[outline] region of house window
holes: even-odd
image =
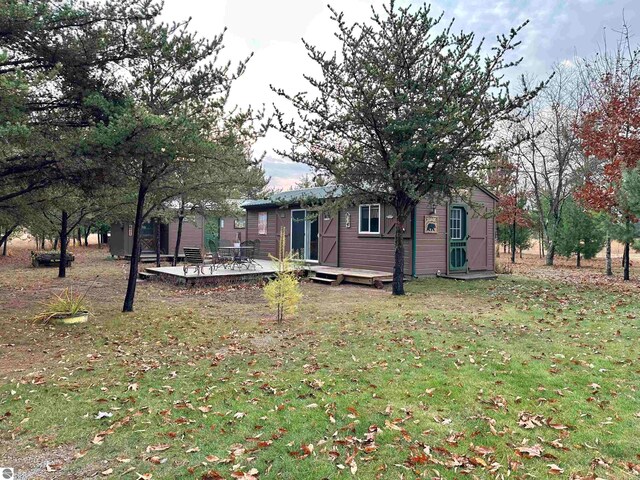
[[[224,228],[224,220],[222,217],[220,220],[220,227],[221,229]]]
[[[364,234],[380,234],[380,204],[366,204],[359,206],[359,233]]]
[[[462,216],[462,208],[454,208],[451,210],[450,225],[450,234],[452,240],[461,240],[463,235]]]
[[[258,234],[261,235],[267,235],[267,212],[259,212],[258,215]]]
[[[234,219],[234,228],[237,229],[244,229],[246,225],[246,219],[244,218],[240,218],[238,219]]]

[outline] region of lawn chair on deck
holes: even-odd
[[[240,244],[244,247],[250,247],[241,250],[241,254],[240,263],[246,266],[247,269],[253,268],[256,269],[256,267],[261,265],[255,261],[256,252],[259,251],[260,244],[259,240],[254,241],[248,240]]]
[[[263,265],[259,263],[259,262],[255,259],[259,257],[260,253],[260,245],[261,243],[259,239],[258,239],[253,242],[254,244],[254,248],[252,252],[252,255],[250,259],[251,263],[254,267],[254,269],[257,267],[263,268]]]
[[[204,268],[208,265],[212,274],[214,266],[212,261],[206,262],[202,255],[201,249],[194,247],[184,247],[185,263],[183,270],[185,275],[188,273],[189,267],[195,267],[195,272],[199,275],[204,273]]]
[[[231,265],[234,259],[233,251],[226,249],[218,252],[219,257],[223,263],[224,267],[227,268],[227,266]],[[226,239],[219,239],[219,247],[232,247],[232,242]]]
[[[218,245],[217,241],[211,238],[208,242],[210,252],[207,256],[208,259],[211,259],[214,270],[221,266],[226,269],[229,262],[229,258],[220,252],[218,248],[223,245]],[[220,243],[223,241],[221,239]]]

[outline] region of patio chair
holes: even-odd
[[[261,243],[259,239],[255,240],[254,241],[254,249],[253,249],[251,261],[254,266],[254,267],[258,267],[263,268],[263,265],[259,263],[256,259],[260,256],[260,247]]]
[[[233,257],[232,267],[238,266],[240,268],[244,266],[248,269],[249,265],[248,256],[247,256],[249,249],[243,248],[238,248],[240,249],[234,250]],[[249,241],[245,241],[240,243],[239,247],[251,247],[254,245]]]
[[[233,252],[227,249],[228,250],[219,251],[219,256],[222,260],[224,264],[225,268],[232,263],[234,259]],[[220,239],[218,243],[219,247],[232,247],[232,242],[226,239]]]
[[[189,267],[195,267],[197,275],[204,273],[203,268],[208,265],[213,272],[213,262],[206,262],[202,255],[202,253],[200,249],[196,247],[184,247],[185,263],[183,267],[184,274],[187,275]]]
[[[208,258],[210,258],[212,262],[214,270],[220,266],[224,266],[225,270],[228,262],[228,256],[222,255],[218,249],[218,242],[213,239],[208,240],[209,249],[210,253],[208,254]]]

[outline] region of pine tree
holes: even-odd
[[[271,260],[276,263],[277,267],[276,272],[276,278],[268,283],[264,288],[264,295],[268,302],[270,307],[276,310],[276,321],[281,324],[285,314],[290,315],[295,313],[299,302],[302,296],[300,291],[299,284],[295,267],[297,260],[292,252],[287,252],[286,239],[286,231],[283,226],[280,236],[278,251],[278,257],[271,256]]]
[[[404,242],[403,227],[412,210],[423,197],[455,196],[474,184],[474,175],[483,165],[485,157],[496,149],[491,140],[498,122],[513,120],[539,89],[512,96],[504,72],[520,62],[509,62],[508,57],[519,44],[516,38],[523,25],[500,37],[488,57],[483,54],[485,50],[472,33],[453,33],[452,24],[443,26],[443,16],[433,17],[428,6],[400,8],[391,0],[380,14],[374,9],[370,23],[347,24],[343,14],[331,9],[341,47],[339,54],[328,54],[305,42],[308,55],[319,67],[320,77],[305,76],[313,90],[313,94],[289,94],[282,90],[273,89],[296,109],[300,122],[287,119],[282,111],[278,111],[276,126],[294,146],[290,150],[278,152],[289,159],[309,165],[319,174],[328,176],[342,187],[346,196],[390,205],[395,208],[395,233],[393,294],[404,294]]]
[[[565,201],[563,208],[562,218],[558,231],[556,248],[558,253],[568,258],[575,254],[577,267],[581,267],[581,260],[594,258],[603,247],[606,239],[605,232],[602,226],[602,222],[595,213],[590,212],[570,198]]]

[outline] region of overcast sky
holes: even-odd
[[[243,77],[234,85],[230,101],[241,106],[265,106],[269,109],[273,103],[282,104],[269,88],[270,84],[290,92],[308,90],[302,73],[315,73],[314,66],[307,58],[301,38],[326,50],[335,51],[334,24],[330,21],[327,3],[344,12],[349,23],[369,19],[372,5],[380,9],[381,0],[345,0],[330,2],[326,0],[165,0],[164,19],[181,20],[192,17],[192,28],[204,36],[211,37],[227,28],[225,39],[225,54],[230,60],[244,58],[253,52],[253,56]],[[602,47],[604,31],[612,41],[622,23],[623,14],[632,32],[640,34],[640,0],[439,0],[432,3],[432,10],[436,15],[444,11],[446,21],[455,18],[455,30],[474,31],[478,37],[486,37],[488,41],[529,19],[530,23],[521,34],[522,45],[518,52],[525,58],[518,72],[541,77],[549,73],[554,63],[569,62],[576,56],[590,56]],[[291,163],[278,157],[272,150],[287,146],[276,132],[271,132],[257,146],[257,152],[266,152],[264,165],[274,187],[288,188],[308,170],[305,166]],[[397,0],[397,4],[404,5],[410,2]]]

